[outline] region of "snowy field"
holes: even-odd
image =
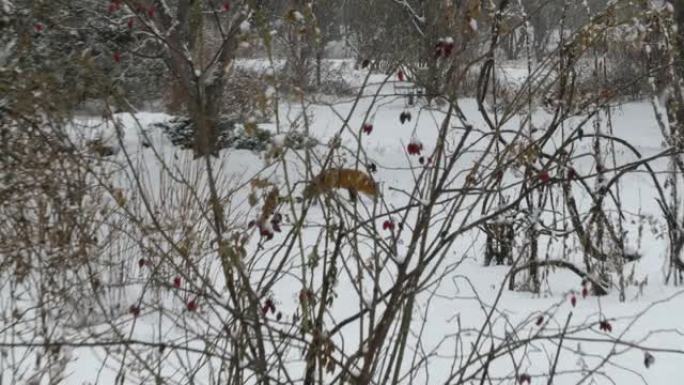
[[[532,384],[546,384],[552,366],[557,374],[553,384],[681,384],[681,366],[684,362],[684,288],[664,284],[667,267],[667,241],[659,236],[664,230],[651,177],[640,170],[625,175],[618,184],[629,248],[643,257],[624,266],[629,279],[624,303],[619,300],[616,287],[606,296],[582,295],[582,281],[569,271],[541,268],[541,294],[508,290],[508,266],[484,266],[484,233],[476,227],[459,236],[442,263],[423,275],[425,289],[416,298],[404,362],[419,367],[412,376],[397,379],[402,384],[449,384],[468,377],[471,383],[519,383],[514,373],[528,373]],[[213,283],[213,289],[194,281],[206,293],[195,312],[185,311],[197,290],[184,287],[193,274],[183,277],[182,288],[145,286],[151,270],[148,266],[137,267],[143,247],[122,239],[117,255],[128,255],[130,270],[125,289],[112,290],[100,299],[84,298],[75,308],[93,307],[85,319],[54,319],[62,328],[58,339],[97,342],[118,336],[151,344],[125,352],[150,365],[137,367],[110,357],[118,347],[65,346],[67,365],[65,374],[66,384],[218,383],[221,357],[206,358],[207,345],[232,350],[229,342],[220,340],[222,313],[208,303],[222,304],[227,298],[222,288],[223,277],[215,254],[198,257],[195,268]],[[425,199],[407,194],[424,165],[405,151],[411,141],[421,141],[426,156],[432,153],[446,107],[407,104],[406,98],[394,96],[397,79],[379,74],[370,77],[357,106],[353,97],[335,100],[325,96],[306,104],[306,120],[301,102],[291,101],[280,102],[278,121],[259,125],[267,130],[302,130],[309,121],[309,134],[320,142],[312,154],[323,158],[338,133],[341,147],[351,149],[348,156],[333,159],[335,165],[354,168],[353,151],[361,141],[360,169],[371,163],[378,167],[372,177],[378,182],[387,207],[379,207],[363,195],[356,204],[346,200],[349,209],[367,217],[374,216],[377,229],[391,216],[381,216],[407,204],[424,204]],[[189,181],[200,197],[208,195],[204,160],[192,160],[192,152],[174,148],[161,132],[148,128],[150,124],[171,118],[161,113],[140,112],[134,116],[118,114],[125,151],[118,152],[109,166],[133,210],[145,211],[144,205],[178,209],[178,218],[162,218],[170,233],[183,240],[183,228],[207,224],[194,209],[193,200],[175,186],[182,177]],[[306,181],[320,170],[305,170],[302,154],[290,150],[286,154],[287,163],[265,161],[262,155],[240,150],[226,150],[213,162],[219,189],[230,201],[222,202],[231,228],[244,229],[257,216],[261,206],[249,206],[250,180],[259,177],[279,185],[295,185],[292,196],[300,196]],[[643,158],[660,154],[662,138],[649,100],[624,103],[611,110],[613,134],[633,144]],[[355,251],[345,249],[334,301],[326,317],[332,325],[354,314],[363,306],[359,298],[372,299],[372,282],[367,276],[356,281],[358,258],[372,255],[374,245],[361,242]],[[272,329],[295,333],[305,255],[299,260],[284,261],[285,269],[294,273],[280,276],[268,292],[283,319],[268,315]],[[363,326],[354,320],[331,336],[340,354],[351,355],[362,349]],[[582,266],[581,246],[575,241],[565,247],[540,236],[540,258],[565,259]],[[318,204],[308,212],[299,247],[310,252],[317,240],[324,214]],[[481,374],[469,377],[483,362],[490,349],[509,339],[530,343],[512,352],[499,352],[489,368],[489,382],[480,382]],[[469,170],[487,149],[488,141],[473,133],[466,154],[459,159],[455,170]],[[474,99],[459,100],[460,108],[476,133],[488,131]],[[283,358],[292,372],[302,376],[305,353],[291,348]],[[89,136],[102,130],[113,134],[112,127],[102,128],[97,119],[81,118],[79,133]],[[348,81],[359,87],[364,80],[365,71],[355,70],[350,62],[338,62]],[[594,164],[590,155],[572,160],[579,176],[594,174]],[[551,150],[574,130],[581,117],[567,123],[547,145]],[[262,246],[276,254],[292,224],[284,220],[283,231]],[[388,261],[378,282],[386,290],[392,286],[397,266]],[[254,272],[255,284],[268,275],[267,259],[257,258],[249,269]],[[623,165],[638,159],[631,149],[616,147],[616,164]],[[464,131],[460,122],[453,121],[447,142],[455,147]],[[119,305],[113,326],[98,316],[114,303]],[[177,342],[197,350],[177,352],[159,350],[160,342],[172,346]],[[400,262],[411,232],[403,232],[394,257]],[[540,128],[552,118],[547,112],[537,111],[532,123]],[[17,331],[8,327],[0,336],[1,343],[16,342]],[[246,247],[248,256],[257,251],[259,236],[255,229]],[[194,379],[178,379],[182,368],[197,365]],[[552,213],[520,214],[549,222],[554,220]],[[464,183],[466,172],[461,172],[449,185],[456,190]],[[515,116],[504,126],[513,132],[519,130],[520,117]],[[593,142],[587,137],[575,153],[589,153]],[[655,171],[667,170],[667,159],[650,162]],[[586,194],[577,194],[583,213],[589,206]],[[370,135],[358,131],[365,121],[374,124]],[[648,369],[644,364],[646,351],[656,359]],[[402,124],[398,115],[410,111],[412,119]],[[141,313],[134,317],[128,309],[138,303]],[[13,379],[2,373],[0,384],[12,384]],[[211,233],[194,227],[208,243]],[[600,330],[600,322],[608,320],[612,330]],[[8,288],[3,286],[3,306],[8,303]],[[161,271],[159,275],[169,282],[173,274]],[[149,202],[142,202],[138,190],[145,191]],[[554,185],[548,194],[559,194],[560,186]],[[607,132],[606,115],[599,120]],[[557,336],[566,330],[561,346]],[[521,69],[514,69],[511,76],[517,78]],[[245,68],[258,66],[254,63],[245,62]],[[503,178],[518,178],[511,172]],[[342,124],[350,116],[347,128]]]

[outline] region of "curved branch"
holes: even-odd
[[[509,287],[511,290],[515,280],[516,274],[523,270],[527,270],[531,268],[535,268],[547,266],[558,267],[570,270],[584,280],[591,282],[594,293],[600,296],[608,294],[607,289],[603,287],[603,285],[589,274],[571,263],[563,260],[543,260],[541,261],[532,261],[516,267],[510,272],[510,283]]]

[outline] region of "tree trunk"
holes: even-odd
[[[674,35],[672,65],[669,82],[671,88],[667,102],[667,115],[670,131],[670,146],[677,150],[671,160],[671,175],[670,179],[671,187],[671,197],[670,208],[675,227],[670,235],[670,255],[672,267],[675,271],[674,284],[681,284],[681,274],[684,268],[680,253],[684,239],[681,232],[684,227],[684,218],[679,218],[680,210],[680,200],[678,192],[678,181],[677,174],[684,171],[680,154],[684,149],[684,125],[684,98],[682,92],[682,79],[684,79],[684,35],[684,0],[673,0],[672,2],[675,6],[674,19],[677,29],[676,37]]]
[[[322,55],[322,51],[323,50],[319,49],[316,54],[316,82],[317,88],[320,88],[321,84],[321,75]]]

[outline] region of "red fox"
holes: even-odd
[[[337,188],[347,188],[352,194],[360,192],[365,194],[374,198],[378,196],[378,191],[377,184],[373,181],[371,177],[360,171],[352,169],[329,169],[322,172],[313,179],[304,191],[304,198],[310,198]]]

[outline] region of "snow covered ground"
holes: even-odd
[[[511,373],[529,373],[532,384],[546,383],[558,349],[558,339],[550,340],[543,337],[558,334],[565,328],[569,331],[561,346],[554,384],[678,384],[684,356],[684,289],[665,285],[667,242],[654,232],[664,228],[664,223],[646,224],[641,237],[636,236],[640,220],[636,213],[660,217],[651,180],[647,174],[638,172],[627,174],[619,184],[628,229],[633,235],[628,246],[643,256],[626,267],[627,272],[635,271],[622,303],[614,289],[607,297],[582,296],[580,278],[566,271],[543,269],[542,294],[507,290],[506,266],[484,267],[484,234],[475,228],[459,238],[447,255],[448,260],[434,272],[434,282],[416,299],[407,362],[428,354],[429,362],[414,362],[422,368],[415,372],[416,377],[401,379],[404,384],[445,384],[457,380],[458,363],[467,360],[482,324],[491,316],[491,326],[482,337],[487,343],[478,342],[478,352],[487,355],[486,346],[499,344],[505,338],[531,341],[526,347],[499,358],[489,368],[492,383],[515,383]],[[388,204],[386,211],[408,204],[412,199],[405,193],[423,165],[404,151],[411,140],[423,142],[426,155],[432,151],[445,108],[407,105],[404,97],[382,96],[371,109],[372,97],[386,76],[373,75],[345,130],[342,125],[355,102],[350,99],[307,104],[306,109],[311,134],[322,143],[315,151],[324,155],[332,138],[341,131],[341,147],[356,148],[359,138],[362,143],[361,161],[377,165],[376,179]],[[188,201],[170,194],[173,181],[162,171],[158,157],[172,167],[171,173],[189,179],[202,197],[207,195],[203,161],[193,160],[191,152],[175,149],[161,133],[147,131],[155,150],[142,146],[142,127],[170,118],[163,114],[142,112],[134,116],[118,115],[124,128],[122,141],[126,149],[115,156],[116,162],[132,164],[141,177],[139,187],[130,169],[121,171],[120,186],[137,206],[135,186],[146,190],[152,206],[176,205],[181,211]],[[223,151],[215,164],[219,188],[233,191],[232,201],[225,203],[227,216],[236,220],[231,225],[245,228],[259,210],[248,205],[249,181],[256,176],[280,183],[306,180],[307,173],[298,154],[288,153],[288,175],[279,164],[269,165],[261,156],[245,151]],[[131,338],[153,342],[182,340],[186,326],[199,336],[221,327],[189,317],[184,318],[187,324],[172,325],[171,318],[145,312],[146,303],[160,304],[170,313],[179,313],[193,295],[177,294],[167,288],[146,292],[133,284],[124,298],[119,327]],[[612,111],[614,134],[632,143],[644,158],[661,152],[661,136],[648,101],[621,104]],[[80,347],[72,349],[65,384],[116,384],[122,365],[107,362],[103,348]],[[336,298],[329,318],[340,321],[356,312],[361,304],[348,274],[340,272]],[[270,291],[286,321],[297,311],[301,285],[296,278],[282,277]],[[160,364],[162,377],[173,377],[175,369],[183,363],[194,364],[200,355],[184,354],[162,359],[153,347],[143,361]],[[303,129],[303,106],[293,102],[280,105],[280,128]],[[352,322],[333,338],[337,346],[349,355],[359,349],[359,324]],[[475,130],[487,130],[473,99],[462,99],[459,105]],[[468,155],[458,160],[457,169],[469,169],[485,148],[485,143],[473,142]],[[560,245],[541,239],[540,254],[555,260],[564,257]],[[219,287],[222,280],[216,261],[204,259],[198,269],[207,273]],[[593,161],[586,156],[572,162],[579,176],[593,173]],[[358,86],[366,73],[352,69],[350,62],[338,61],[350,80]],[[217,378],[210,365],[202,366],[193,383],[208,384],[210,377]],[[316,241],[318,230],[312,226],[302,237],[307,251]],[[127,314],[128,304],[143,301],[142,314],[136,319]],[[617,148],[619,165],[637,159],[628,150]],[[534,125],[542,127],[551,117],[541,111],[534,116]],[[571,261],[582,264],[577,243],[566,255]],[[456,122],[448,140],[454,145],[463,133]],[[321,220],[320,208],[314,207],[306,220],[313,224]],[[372,133],[360,135],[358,129],[365,121],[374,124]],[[644,367],[645,348],[656,358],[651,368]],[[302,355],[293,351],[291,368],[302,365]],[[661,159],[651,163],[656,170],[666,170],[667,162]],[[599,321],[610,320],[612,332],[599,330]],[[504,127],[516,131],[520,122],[516,116]],[[398,116],[407,110],[413,118],[402,125]],[[354,166],[353,158],[335,159],[339,165]],[[383,87],[382,94],[393,94],[394,80]],[[591,141],[586,138],[578,152],[591,150]],[[148,273],[142,267],[134,278],[143,279]],[[382,280],[387,288],[393,283],[389,273]],[[191,226],[197,218],[183,217],[184,224]],[[465,173],[451,183],[456,187],[464,181]],[[276,234],[269,247],[279,242],[284,233]],[[205,315],[207,319],[219,322],[220,314]],[[356,252],[369,253],[372,246],[364,245]],[[203,350],[203,341],[195,340],[191,345]],[[262,127],[277,131],[275,122]],[[564,129],[566,135],[574,128],[570,122]],[[142,368],[131,367],[124,369],[129,374]],[[122,383],[138,383],[134,376]],[[12,380],[2,374],[2,384]],[[298,261],[287,266],[298,270]],[[250,253],[257,242],[249,242]],[[560,136],[548,146],[559,144]],[[373,205],[363,197],[361,204]],[[399,248],[397,258],[406,251]],[[345,257],[352,261],[352,251]],[[139,259],[132,255],[132,265]],[[587,201],[579,202],[586,209]]]

